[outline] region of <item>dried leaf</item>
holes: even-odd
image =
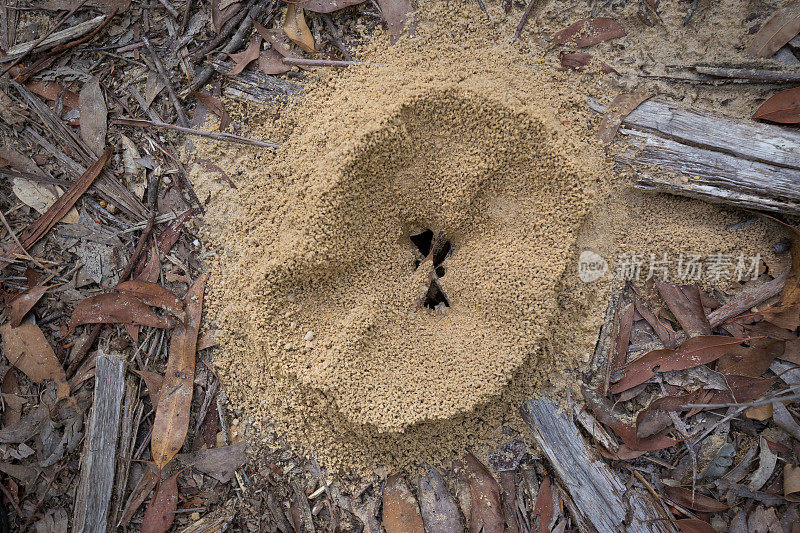
[[[788,464],[784,467],[783,474],[783,492],[784,496],[788,501],[796,503],[800,501],[800,466]]]
[[[617,394],[647,381],[657,373],[691,368],[711,362],[720,357],[733,346],[741,343],[748,339],[711,335],[690,338],[674,350],[666,349],[654,350],[628,364],[625,369],[623,377],[615,383],[610,389],[612,393]]]
[[[784,284],[779,301],[771,307],[762,311],[761,314],[765,320],[779,327],[793,331],[800,326],[800,230],[788,225],[792,233],[792,241],[791,252],[792,263]]]
[[[209,110],[220,118],[220,124],[219,129],[223,131],[227,129],[231,122],[231,117],[225,109],[221,101],[217,98],[209,94],[197,91],[193,93],[201,103]]]
[[[550,531],[550,526],[554,516],[554,508],[552,488],[552,484],[550,476],[545,476],[541,483],[538,491],[534,508],[533,517],[539,517],[540,522],[539,531]]]
[[[141,371],[133,369],[133,371],[141,376],[145,383],[152,406],[157,406],[159,402],[160,393],[163,384],[164,378],[161,374],[151,371]]]
[[[41,214],[45,213],[58,199],[63,194],[63,190],[56,186],[50,185],[19,177],[14,177],[12,183],[12,190],[18,199]],[[69,224],[77,224],[79,220],[79,213],[75,208],[71,208],[60,221]]]
[[[383,526],[387,533],[424,533],[424,526],[417,502],[404,479],[400,474],[395,474],[387,478],[383,491]]]
[[[50,101],[55,102],[60,100],[63,104],[64,111],[67,112],[73,109],[79,105],[79,95],[59,84],[51,81],[33,81],[25,84],[26,88],[32,92]]]
[[[283,57],[276,49],[272,48],[271,49],[262,51],[261,52],[258,59],[258,66],[260,71],[265,74],[272,75],[282,74],[291,70],[292,66],[283,63]]]
[[[24,317],[34,306],[41,298],[50,287],[44,286],[35,286],[24,291],[14,298],[10,304],[10,325],[15,328],[20,325]]]
[[[772,403],[773,409],[773,419],[775,424],[792,436],[796,440],[800,443],[800,426],[783,403],[779,402]]]
[[[448,489],[442,475],[434,467],[429,467],[426,475],[419,478],[419,486],[420,508],[426,531],[441,533],[464,533],[464,524],[455,499]]]
[[[11,364],[24,373],[34,382],[39,383],[46,379],[53,380],[56,384],[58,398],[69,398],[69,386],[67,382],[65,372],[49,343],[39,327],[35,324],[26,322],[15,328],[8,324],[0,326],[0,334],[3,344],[3,352]]]
[[[590,53],[562,53],[560,57],[561,66],[573,68],[577,70],[581,70],[592,62],[593,58]],[[610,73],[618,73],[610,66],[605,63],[600,63],[602,72],[607,74]]]
[[[554,43],[559,45],[570,44],[580,48],[590,46],[602,42],[626,36],[626,31],[618,22],[611,18],[605,17],[599,17],[597,18],[587,18],[578,21],[553,35]]]
[[[217,34],[221,32],[223,25],[234,16],[242,7],[240,1],[222,0],[212,0],[211,6],[212,10],[212,23]]]
[[[157,284],[139,280],[128,280],[117,285],[116,290],[121,293],[133,295],[147,305],[160,308],[167,311],[182,320],[185,316],[185,305],[183,301],[167,289]]]
[[[682,487],[665,486],[664,490],[668,498],[677,504],[692,510],[703,512],[719,512],[727,509],[728,506],[706,495],[701,494],[696,491]]]
[[[406,26],[408,19],[408,15],[414,10],[410,0],[376,0],[381,10],[383,20],[386,22],[390,33],[390,40],[393,45],[399,39],[406,30]]]
[[[741,376],[760,377],[768,370],[772,361],[784,353],[785,341],[770,339],[754,339],[749,347],[737,346],[733,347],[717,361],[716,371],[728,375],[732,374]]]
[[[144,474],[137,485],[132,492],[119,523],[120,527],[124,529],[146,498],[155,487],[159,480],[159,474],[149,463],[145,468]]]
[[[230,58],[234,61],[235,65],[233,69],[225,75],[231,76],[239,74],[254,60],[258,59],[261,45],[261,39],[260,35],[253,35],[244,51],[233,54],[229,54]]]
[[[31,410],[17,422],[8,426],[3,427],[0,431],[0,443],[10,443],[17,444],[25,442],[40,432],[42,426],[49,417],[49,408],[44,404],[39,404],[36,408]]]
[[[171,339],[165,376],[153,426],[151,441],[151,452],[156,466],[161,470],[183,446],[188,430],[195,369],[196,346],[202,315],[203,294],[208,275],[204,274],[195,280],[184,299],[186,307],[186,321],[178,324]]]
[[[197,470],[206,474],[223,483],[226,483],[232,479],[236,470],[244,464],[247,460],[247,445],[246,441],[241,441],[232,445],[209,449],[199,450],[193,454],[179,457],[182,463],[191,465]]]
[[[800,0],[794,0],[776,11],[754,36],[753,40],[746,51],[747,55],[757,58],[768,58],[772,56],[800,32]]]
[[[711,335],[712,331],[701,301],[701,295],[697,287],[693,285],[678,286],[661,280],[655,280],[655,286],[673,314],[687,334],[691,337],[702,335]]]
[[[24,248],[28,249],[47,233],[57,221],[62,219],[67,212],[72,208],[77,200],[88,188],[100,173],[112,154],[111,148],[107,147],[100,158],[86,169],[80,178],[72,184],[65,194],[60,197],[51,207],[32,224],[24,230],[19,238]],[[8,250],[2,252],[3,257],[13,257],[17,254],[22,252],[16,244]],[[0,270],[9,265],[8,261],[0,260]]]
[[[358,4],[362,3],[366,0],[307,0],[302,3],[303,8],[308,11],[320,13],[329,13],[343,9]]]
[[[294,3],[288,3],[283,29],[288,38],[306,52],[311,53],[315,52],[315,41],[307,24],[304,17],[303,8]]]
[[[625,365],[627,361],[627,352],[630,339],[633,322],[634,313],[635,309],[633,304],[629,303],[622,309],[618,313],[617,337],[615,343],[614,355],[611,368],[615,370]]]
[[[18,378],[14,369],[9,367],[4,376],[0,388],[5,406],[2,419],[3,426],[6,427],[16,423],[21,419],[22,409],[24,403],[19,386]]]
[[[495,479],[485,466],[470,453],[466,453],[462,463],[464,480],[469,483],[471,500],[470,511],[470,532],[478,533],[482,531],[503,531],[504,523],[498,485]]]
[[[99,78],[94,77],[85,84],[79,94],[79,107],[81,112],[80,127],[81,136],[88,147],[96,156],[102,154],[106,143],[107,125],[107,109]]]
[[[678,526],[682,533],[717,533],[715,529],[707,522],[697,519],[681,519],[673,522]]]
[[[254,26],[263,39],[271,45],[272,49],[278,52],[281,56],[295,58],[301,57],[292,50],[291,43],[282,29],[267,29],[262,25],[253,20]]]
[[[640,89],[632,93],[623,93],[616,96],[612,101],[606,110],[598,128],[597,137],[605,142],[610,142],[615,136],[624,119],[643,102],[652,97],[652,94],[644,90]]]
[[[763,421],[767,420],[772,417],[773,413],[772,404],[764,404],[766,405],[751,406],[745,410],[745,416],[750,419],[754,420]]]
[[[129,294],[115,293],[102,294],[87,298],[80,302],[73,312],[70,322],[70,330],[80,325],[87,324],[101,324],[116,323],[131,324],[166,329],[174,328],[175,322],[171,316],[160,317],[139,299]]]
[[[752,491],[757,491],[762,488],[772,474],[777,462],[777,455],[771,451],[767,442],[762,436],[760,442],[759,464],[757,468],[750,477],[750,481],[747,487]]]
[[[793,124],[800,123],[800,87],[780,91],[774,94],[763,103],[754,113],[753,118],[779,123]]]
[[[177,510],[178,496],[177,479],[178,473],[163,481],[159,485],[144,514],[141,529],[142,533],[164,533],[170,529],[175,517],[175,511]]]

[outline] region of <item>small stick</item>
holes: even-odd
[[[279,148],[281,144],[268,141],[263,141],[242,137],[234,134],[221,132],[212,132],[186,127],[174,125],[162,122],[128,118],[120,118],[112,121],[115,124],[139,127],[154,127],[174,130],[189,134],[201,136],[223,141],[233,142],[248,145],[271,148]]]
[[[523,29],[532,10],[536,3],[536,0],[530,0],[515,31],[514,40],[515,42],[519,37]]]
[[[334,23],[331,15],[326,13],[322,15],[330,34],[332,42],[341,52],[347,61],[354,61],[354,59],[342,42],[340,33]]]
[[[186,0],[183,14],[181,18],[179,29],[179,33],[184,35],[190,16],[190,12],[193,5],[193,0]]]
[[[188,126],[189,123],[182,106],[160,59],[156,53],[149,40],[145,35],[141,38],[152,57],[158,73],[164,82],[168,92],[169,97],[178,115],[178,121],[181,126]]]
[[[162,5],[176,21],[180,18],[180,13],[166,0],[158,0]]]
[[[364,62],[360,61],[325,60],[283,57],[282,61],[284,64],[301,66],[316,67],[343,67],[361,65],[386,65],[387,63]]]
[[[11,237],[22,252],[22,254],[36,265],[42,269],[46,271],[54,277],[58,275],[57,273],[51,270],[43,265],[37,260],[31,256],[22,244],[19,239],[10,226],[1,209],[0,210],[0,219]]]
[[[192,62],[197,63],[204,59],[205,55],[213,50],[227,39],[239,25],[244,22],[246,26],[249,19],[248,13],[255,3],[255,0],[249,0],[245,6],[231,19],[225,23],[217,37],[213,39],[204,45],[190,53],[189,56]]]

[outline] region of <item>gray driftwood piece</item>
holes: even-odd
[[[530,400],[520,407],[520,413],[532,432],[535,441],[552,466],[553,470],[574,502],[581,530],[601,533],[674,532],[675,528],[666,518],[665,514],[646,491],[635,488],[628,489],[599,456],[596,452],[588,447],[572,420],[549,400],[542,396]]]
[[[747,119],[737,119],[696,109],[689,109],[658,99],[652,99],[643,103],[624,119],[620,132],[627,137],[628,145],[616,156],[617,162],[632,166],[638,177],[637,188],[698,198],[712,202],[721,202],[745,208],[800,215],[800,133],[784,127],[762,123]],[[590,107],[596,111],[604,110],[597,102],[590,102]]]
[[[81,472],[74,513],[73,531],[84,533],[106,532],[107,528],[109,504],[113,486],[120,421],[120,408],[124,390],[124,361],[119,357],[101,352],[97,355],[94,400],[83,456],[81,460]]]

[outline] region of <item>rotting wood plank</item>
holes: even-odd
[[[73,524],[73,531],[84,533],[104,532],[108,529],[109,507],[115,473],[117,444],[119,432],[121,402],[124,391],[124,362],[122,358],[113,354],[99,353],[96,360],[96,370],[94,399],[81,466],[79,485],[76,497]]]
[[[595,451],[588,447],[572,420],[553,403],[544,397],[537,397],[528,401],[520,407],[520,413],[530,428],[534,439],[568,493],[575,503],[575,512],[579,513],[578,521],[584,523],[583,530],[601,533],[636,532],[675,532],[676,528],[667,518],[666,514],[649,493],[636,487],[628,489]]]
[[[800,133],[789,128],[682,107],[662,100],[654,99],[643,103],[625,118],[620,133],[627,137],[628,145],[615,156],[618,162],[632,168],[638,177],[637,188],[697,198],[711,202],[729,204],[744,208],[800,215]],[[589,106],[596,111],[604,110],[598,103],[590,100]]]

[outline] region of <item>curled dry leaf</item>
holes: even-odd
[[[464,524],[455,499],[448,489],[442,475],[434,467],[429,467],[428,472],[419,478],[419,486],[420,508],[426,531],[441,533],[464,533]]]
[[[383,492],[383,526],[387,533],[424,533],[423,520],[416,500],[402,476],[398,473],[388,477]]]
[[[712,331],[703,307],[701,293],[696,285],[676,285],[660,280],[655,280],[655,286],[677,320],[688,336],[710,335]]]
[[[70,389],[66,379],[66,375],[52,348],[41,330],[36,324],[26,322],[15,328],[8,324],[0,326],[0,334],[2,338],[4,354],[11,364],[28,376],[33,382],[40,383],[46,379],[54,380],[57,388],[57,394],[59,398],[68,398]]]
[[[119,527],[124,528],[129,522],[146,498],[156,486],[159,480],[159,473],[155,470],[151,464],[146,464],[143,476],[137,485],[129,496],[128,503],[119,522]]]
[[[612,393],[617,394],[647,381],[657,373],[675,370],[683,370],[712,362],[721,356],[733,346],[740,344],[748,339],[710,335],[690,338],[674,350],[666,349],[654,350],[628,364],[624,370],[623,377],[615,383],[610,389]]]
[[[775,424],[785,431],[800,443],[800,426],[786,407],[782,402],[775,402],[772,404],[773,410],[773,414],[772,414]]]
[[[768,58],[772,56],[782,47],[800,32],[800,0],[794,0],[777,10],[754,36],[752,42],[746,51],[747,55],[757,58]]]
[[[220,119],[220,124],[219,129],[223,131],[227,129],[231,122],[231,118],[230,116],[219,99],[209,94],[197,91],[195,91],[194,94],[200,102]]]
[[[539,517],[539,531],[550,531],[550,526],[553,520],[554,514],[554,508],[552,488],[552,484],[550,476],[545,476],[539,488],[534,506],[533,519]]]
[[[752,491],[757,491],[762,488],[772,474],[777,463],[777,455],[771,451],[767,440],[761,437],[760,442],[759,462],[758,466],[751,476],[748,488]]]
[[[256,60],[259,56],[262,39],[260,35],[253,35],[246,48],[241,52],[233,54],[229,54],[230,58],[234,61],[235,65],[233,69],[226,74],[229,76],[237,75],[242,72],[252,61]]]
[[[237,0],[212,0],[211,4],[212,18],[212,23],[217,34],[221,32],[223,25],[235,15],[241,8],[241,2]]]
[[[596,18],[588,18],[580,20],[553,35],[554,44],[571,44],[577,47],[586,47],[606,41],[626,36],[626,31],[618,22],[611,18],[605,17],[600,17]]]
[[[708,496],[686,488],[680,487],[665,486],[664,490],[668,498],[677,504],[692,510],[703,512],[718,512],[728,509],[727,505],[715,499]]]
[[[754,113],[753,118],[779,123],[793,124],[800,123],[800,87],[780,91],[774,94],[763,103]]]
[[[131,324],[166,329],[172,328],[176,323],[171,316],[160,317],[139,299],[129,294],[119,293],[106,293],[87,298],[80,302],[72,314],[70,325],[70,329],[86,324],[101,324],[114,323]]]
[[[157,486],[155,494],[149,503],[143,517],[141,529],[143,533],[164,533],[170,529],[175,517],[175,511],[177,510],[178,496],[177,479],[178,473],[163,481]]]
[[[500,498],[498,483],[488,469],[470,453],[467,453],[463,461],[463,476],[465,481],[469,483],[471,500],[470,511],[470,532],[491,531],[503,531],[505,523]]]
[[[185,316],[185,305],[183,301],[167,289],[157,284],[139,280],[128,280],[117,285],[116,290],[121,293],[128,294],[134,296],[150,306],[157,307],[169,312],[175,316],[182,320]]]
[[[188,431],[195,370],[196,347],[202,315],[202,306],[204,290],[208,275],[204,274],[197,278],[190,288],[184,300],[186,307],[186,318],[184,323],[179,322],[172,336],[170,344],[166,371],[153,426],[151,441],[151,452],[156,465],[160,470],[174,457],[183,445]]]
[[[24,291],[13,299],[10,304],[10,325],[15,328],[20,325],[24,317],[41,298],[50,287],[44,286],[35,286]]]
[[[303,8],[308,11],[320,13],[329,13],[362,3],[367,0],[308,0],[302,3]]]
[[[310,30],[305,20],[303,8],[294,3],[288,3],[287,9],[283,26],[283,30],[288,38],[306,52],[311,53],[315,52],[315,42]]]
[[[406,27],[408,20],[408,15],[414,10],[410,0],[376,0],[381,10],[382,16],[389,29],[391,43],[394,44],[402,35],[406,31]]]

